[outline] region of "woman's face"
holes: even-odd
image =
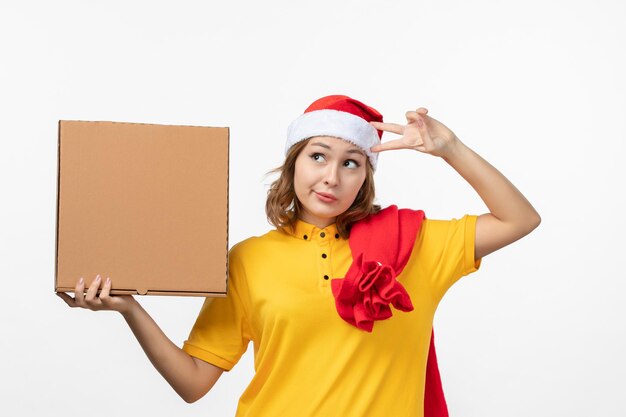
[[[353,203],[366,177],[366,170],[367,156],[360,148],[344,140],[328,136],[317,136],[311,138],[298,156],[295,163],[294,182],[295,193],[302,206],[301,220],[321,228],[325,227],[335,222],[336,217],[347,210]]]

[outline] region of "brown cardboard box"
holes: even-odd
[[[183,295],[221,297],[226,296],[228,240],[228,175],[229,127],[168,126],[164,125],[108,122],[59,121],[59,130],[55,291],[72,292],[78,279],[84,276],[86,289],[97,274],[112,279],[112,294]]]

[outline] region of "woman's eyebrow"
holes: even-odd
[[[348,153],[355,153],[360,154],[365,157],[366,157],[365,153],[362,150],[354,148],[355,149],[350,149],[345,152]],[[312,142],[311,146],[317,145],[327,149],[331,150],[331,147],[328,145],[323,143],[317,142],[313,143]]]
[[[364,157],[366,157],[365,153],[361,150],[357,149],[349,149],[351,150],[347,150],[346,153],[354,153],[362,155]]]
[[[331,147],[323,143],[317,142],[313,143],[312,142],[311,146],[317,145],[325,148],[330,150],[331,148]]]

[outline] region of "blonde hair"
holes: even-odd
[[[295,193],[294,184],[295,163],[297,158],[311,138],[309,138],[298,142],[291,147],[282,165],[269,171],[266,175],[274,173],[280,173],[279,178],[272,183],[267,193],[267,198],[265,208],[268,222],[278,228],[289,228],[293,233],[295,224],[300,217],[302,206]],[[345,239],[349,238],[350,230],[353,223],[381,210],[380,206],[373,203],[375,198],[375,188],[373,176],[374,170],[368,158],[366,162],[366,178],[353,203],[346,211],[336,217],[336,226],[339,233]]]

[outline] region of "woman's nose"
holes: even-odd
[[[331,164],[328,164],[325,172],[324,181],[327,184],[332,185],[336,185],[338,181],[338,169],[335,165]]]

